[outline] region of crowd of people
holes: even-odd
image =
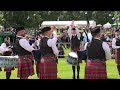
[[[58,35],[57,34],[56,28],[47,26],[42,28],[41,27],[41,32],[38,33],[37,36],[28,35],[28,34],[27,30],[23,27],[17,27],[16,30],[15,51],[18,56],[18,65],[17,67],[13,67],[5,68],[4,69],[6,72],[6,79],[10,79],[11,73],[14,68],[18,68],[17,75],[20,79],[28,79],[28,77],[34,75],[36,70],[37,78],[42,79],[57,79],[57,73],[59,72],[57,68],[58,62],[60,57],[64,58],[64,51],[66,48],[70,49],[70,52],[75,52],[76,54],[78,50],[80,50],[87,51],[86,55],[87,57],[85,69],[85,79],[107,79],[106,63],[106,59],[107,60],[111,59],[113,53],[113,57],[115,58],[119,75],[120,75],[120,38],[120,29],[118,28],[110,30],[111,29],[109,29],[105,31],[100,27],[90,28],[86,28],[82,29],[77,27],[79,26],[71,25],[66,28],[62,29],[61,33],[62,34]],[[4,42],[1,44],[0,49],[1,55],[6,56],[10,56],[13,54],[12,50],[13,50],[10,44],[10,38],[8,37],[4,37]],[[75,65],[71,65],[72,70],[73,74],[72,78],[75,79],[79,79],[80,67],[80,63],[81,65],[82,61],[78,59],[78,63]],[[75,72],[77,68],[77,76],[76,78]],[[36,65],[36,69],[35,71],[34,69],[34,65]],[[1,68],[0,68],[1,71],[3,69]]]

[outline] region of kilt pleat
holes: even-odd
[[[24,56],[19,56],[18,61],[18,68],[17,77],[24,78],[28,78],[30,76],[34,75],[34,71],[33,62],[33,57],[30,55],[26,55]]]
[[[50,56],[44,56],[41,58],[41,62],[39,64],[39,70],[40,74],[39,75],[39,79],[57,79],[57,63],[55,61],[55,57],[53,56],[54,57]]]
[[[93,60],[95,61],[89,60],[88,59],[86,64],[85,71],[85,79],[107,79],[106,65],[107,64],[103,61],[101,61]]]
[[[115,60],[116,64],[120,65],[120,49],[117,49],[115,53]]]

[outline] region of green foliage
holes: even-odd
[[[40,24],[44,21],[57,21],[59,19],[61,21],[76,20],[86,20],[86,16],[85,13],[86,11],[0,11],[0,21],[3,18],[11,25],[19,24],[24,26],[28,28],[37,27],[38,27],[38,24],[42,25]],[[114,21],[113,22],[112,17],[118,18],[120,15],[120,11],[87,11],[87,15],[88,19],[90,20],[94,20],[98,23],[96,24],[104,24],[108,22],[113,23]],[[5,23],[0,22],[3,25],[5,25]],[[35,17],[34,15],[35,13]],[[31,18],[28,18],[29,17]]]

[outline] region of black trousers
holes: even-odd
[[[75,76],[76,67],[77,69],[77,79],[79,79],[80,66],[78,63],[76,66],[74,66],[72,65],[73,77],[73,79],[76,79],[76,74]]]
[[[118,73],[120,76],[120,65],[117,65]]]
[[[12,72],[6,72],[6,79],[10,79],[11,73]]]

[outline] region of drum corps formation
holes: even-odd
[[[15,52],[15,55],[18,55],[18,63],[17,67],[4,67],[4,71],[6,72],[6,79],[10,79],[12,72],[15,68],[18,68],[17,73],[17,77],[21,79],[28,79],[28,78],[36,73],[38,78],[41,79],[57,79],[57,73],[59,72],[57,67],[60,55],[64,55],[64,52],[63,47],[65,48],[69,48],[70,46],[70,51],[67,56],[66,63],[71,64],[71,68],[73,73],[73,75],[71,75],[71,78],[76,79],[80,79],[80,74],[79,76],[80,70],[80,65],[82,62],[82,60],[84,60],[86,64],[85,65],[85,74],[84,79],[107,79],[106,60],[112,59],[111,58],[114,51],[115,51],[114,55],[117,66],[116,66],[118,70],[118,75],[120,75],[120,30],[118,27],[115,31],[115,35],[113,39],[109,42],[105,41],[106,40],[101,33],[101,28],[96,26],[95,28],[89,28],[85,30],[84,29],[84,33],[80,31],[78,27],[76,25],[72,24],[73,25],[68,26],[63,34],[59,36],[54,32],[56,32],[56,28],[47,26],[41,28],[41,33],[39,33],[39,37],[37,37],[34,41],[34,38],[29,39],[27,30],[24,27],[20,26],[15,28],[16,32],[15,42],[15,46],[13,47],[10,42],[10,37],[6,36],[4,37],[4,41],[1,45],[0,48],[0,52],[2,56],[11,56],[14,54],[13,51]],[[70,42],[70,45],[59,44],[60,40],[61,40],[64,39],[64,42]],[[67,34],[67,39],[63,37],[65,33],[66,36]],[[36,65],[36,70],[34,70],[34,65]],[[75,71],[77,71],[77,75],[75,75]],[[2,67],[1,66],[0,71],[2,71]]]

